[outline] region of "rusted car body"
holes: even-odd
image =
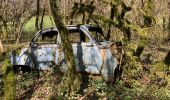
[[[105,40],[101,28],[95,26],[89,25],[82,25],[78,26],[70,25],[72,26],[67,26],[67,28],[70,34],[68,34],[69,39],[72,45],[74,56],[75,57],[76,69],[79,72],[84,72],[92,74],[98,74],[102,76],[106,81],[112,81],[114,77],[115,68],[119,65],[119,60],[111,51],[111,47],[114,43]],[[32,68],[37,68],[40,70],[48,70],[53,64],[57,65],[61,68],[62,72],[67,70],[67,64],[64,56],[61,39],[57,29],[55,28],[51,28],[41,31],[37,32],[31,42],[30,45],[23,47],[20,52],[17,53],[15,49],[10,56],[11,64],[16,67],[18,66],[22,66]]]

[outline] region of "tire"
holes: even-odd
[[[117,79],[120,80],[122,76],[123,70],[123,68],[119,65],[117,65],[116,69],[115,67],[114,76],[114,81],[115,83]]]
[[[23,72],[21,73],[31,72],[31,68],[29,66],[25,65],[14,65],[13,68],[14,73],[18,73]]]

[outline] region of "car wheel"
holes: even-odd
[[[123,68],[119,65],[117,65],[116,69],[115,67],[114,76],[114,82],[116,82],[116,80],[120,80],[122,76],[123,70]]]
[[[30,56],[30,60],[31,62],[29,66],[30,66],[31,70],[31,71],[35,76],[39,77],[40,75],[38,67],[36,65],[36,58],[35,60],[31,54]]]
[[[37,69],[36,64],[34,59],[30,54],[27,60],[26,64],[30,69],[30,71]]]
[[[29,66],[25,65],[14,65],[13,68],[14,73],[20,73],[31,72],[31,68]]]

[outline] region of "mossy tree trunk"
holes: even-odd
[[[168,39],[170,42],[170,14],[170,12],[169,15],[168,26],[169,35],[168,33]],[[169,11],[170,11],[170,3],[169,1],[168,6]]]
[[[67,60],[68,70],[66,75],[67,75],[66,81],[68,90],[70,92],[72,91],[72,87],[73,83],[74,83],[76,70],[75,69],[75,63],[72,47],[70,41],[69,43],[68,35],[69,33],[62,20],[63,20],[61,16],[60,7],[59,9],[60,0],[49,0],[50,2],[51,11],[53,16],[54,21],[56,26],[57,27],[60,34],[63,46],[63,50],[66,60]]]
[[[35,24],[36,30],[39,30],[39,18],[40,6],[40,0],[37,0],[37,7],[36,16],[36,20]]]
[[[16,92],[15,87],[15,75],[13,71],[12,66],[11,67],[9,59],[5,59],[2,69],[3,69],[4,83],[4,95],[5,93],[4,98],[6,100],[15,100],[16,93],[15,95]]]
[[[43,25],[45,13],[46,10],[45,7],[47,3],[47,0],[44,5],[44,6],[41,18],[40,26],[40,30],[44,29],[43,28]]]
[[[111,6],[110,18],[112,21],[115,15],[114,14],[116,10],[115,4],[114,6],[111,2],[110,6]],[[110,39],[111,27],[111,23],[109,23],[109,27],[106,39],[109,40]]]

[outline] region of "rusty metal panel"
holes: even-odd
[[[92,74],[101,74],[103,78],[107,81],[111,81],[113,80],[115,68],[117,67],[118,63],[117,59],[112,54],[109,47],[111,43],[110,41],[99,42],[95,40],[91,36],[88,32],[87,27],[83,26],[84,27],[80,27],[80,28],[84,34],[88,36],[90,39],[90,41],[88,42],[72,43],[73,52],[75,59],[76,66],[76,70],[80,72],[84,72]],[[34,46],[30,46],[26,48],[21,49],[21,51],[18,56],[14,53],[11,53],[10,57],[11,61],[11,64],[15,65],[19,65],[36,66],[38,69],[43,70],[48,70],[53,64],[60,66],[62,71],[66,71],[67,69],[67,65],[62,48],[61,43],[59,36],[58,34],[57,39],[59,41],[60,41],[59,45],[58,42],[55,44],[43,44]],[[40,33],[36,33],[35,39],[36,38],[41,34]],[[72,26],[71,29],[75,29],[73,28],[77,26]],[[57,31],[56,28],[55,31]],[[34,39],[33,39],[34,41],[36,40]],[[74,28],[77,29],[79,28]]]
[[[104,62],[103,65],[101,72],[101,74],[105,80],[109,81],[113,80],[114,72],[115,68],[116,68],[118,63],[117,62],[116,58],[111,55],[110,49],[100,49]]]

